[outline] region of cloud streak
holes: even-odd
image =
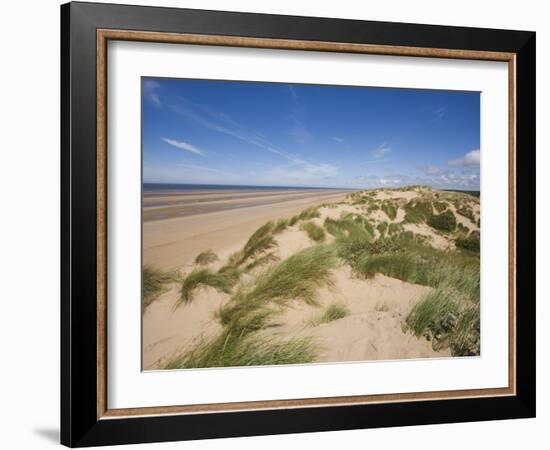
[[[193,153],[197,155],[203,156],[207,155],[205,151],[189,143],[183,141],[179,141],[171,139],[165,138],[163,137],[161,140],[166,143],[179,149],[187,151]]]
[[[147,99],[157,107],[160,108],[162,105],[160,98],[158,94],[158,90],[160,89],[160,85],[158,82],[151,80],[146,80],[143,85],[143,89],[144,97]]]
[[[284,150],[270,141],[260,134],[243,126],[225,114],[217,111],[194,104],[188,100],[180,97],[181,102],[176,106],[172,107],[173,111],[180,115],[192,120],[208,129],[224,134],[233,138],[271,153],[277,155],[285,160],[290,164],[300,168],[303,173],[310,174],[321,174],[326,171],[329,166],[334,172],[337,167],[324,163],[313,163],[298,157]]]
[[[480,150],[472,150],[464,155],[462,158],[457,159],[448,161],[448,165],[452,167],[464,167],[479,166],[480,162]]]

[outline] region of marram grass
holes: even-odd
[[[219,259],[216,253],[209,249],[200,253],[194,260],[195,264],[205,266],[203,265],[208,265],[218,260]]]

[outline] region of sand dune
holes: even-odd
[[[430,190],[424,192],[419,190],[403,191],[380,190],[375,193],[374,199],[394,202],[397,210],[395,219],[391,220],[380,209],[368,212],[364,204],[358,203],[343,192],[326,191],[304,192],[217,192],[166,195],[165,201],[176,202],[179,208],[182,202],[200,200],[213,205],[225,202],[245,202],[247,206],[171,219],[148,221],[143,224],[144,263],[164,269],[178,269],[183,276],[198,267],[193,262],[196,255],[207,249],[215,251],[219,259],[208,266],[215,271],[228,262],[229,256],[242,248],[254,231],[270,220],[289,218],[311,206],[328,205],[318,208],[319,217],[307,219],[323,229],[325,219],[337,220],[348,215],[367,217],[374,228],[383,222],[396,224],[404,231],[427,238],[427,245],[446,251],[454,249],[456,235],[435,230],[425,223],[406,223],[404,207],[409,201],[421,196],[438,201],[445,198],[458,223],[478,233],[479,201],[465,196],[460,197],[457,204],[469,206],[474,212],[476,223],[458,214],[449,193],[440,197]],[[449,357],[452,353],[448,347],[435,352],[431,342],[424,337],[417,337],[403,328],[404,321],[416,304],[434,289],[378,274],[369,279],[359,277],[342,261],[331,270],[332,286],[319,288],[316,304],[307,304],[296,298],[277,314],[277,326],[262,329],[258,334],[270,338],[311,337],[319,348],[315,362],[360,361],[417,358]],[[232,295],[209,287],[197,288],[192,302],[175,308],[179,295],[180,283],[168,283],[165,290],[145,311],[143,317],[143,355],[144,369],[162,369],[172,358],[193,348],[200,342],[216,337],[222,329],[218,315],[221,307],[231,301]],[[276,244],[270,250],[280,262],[315,245],[299,221],[273,236]],[[316,320],[330,305],[340,305],[347,310],[346,316],[324,323]],[[255,285],[256,278],[266,267],[252,269],[241,276],[240,284],[247,286]],[[331,245],[335,238],[327,233],[323,244]],[[149,195],[150,205],[159,200],[159,195]],[[257,204],[257,200],[274,202],[268,204]],[[381,237],[380,231],[375,232],[376,239]]]

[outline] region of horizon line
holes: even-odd
[[[207,183],[193,183],[171,182],[161,182],[143,181],[142,185],[150,184],[151,185],[171,185],[194,186],[209,186],[232,187],[281,188],[304,189],[323,189],[346,190],[365,190],[388,189],[401,189],[409,187],[412,188],[414,187],[425,186],[436,190],[449,191],[480,192],[480,189],[448,188],[440,188],[427,184],[413,184],[397,186],[362,187],[344,187],[308,186],[273,185],[241,184],[229,184]]]

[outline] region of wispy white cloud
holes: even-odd
[[[384,142],[377,147],[367,152],[370,158],[364,161],[359,163],[358,165],[363,165],[378,164],[384,162],[390,161],[392,159],[386,157],[392,152],[392,148],[388,146],[386,142]]]
[[[158,90],[160,89],[160,84],[153,80],[146,80],[143,85],[143,92],[146,99],[147,99],[156,106],[160,108],[162,105],[160,98],[158,94]]]
[[[335,167],[324,163],[311,162],[304,159],[283,149],[271,142],[259,133],[245,127],[223,113],[199,106],[185,99],[180,98],[181,102],[172,108],[175,112],[198,123],[206,128],[210,129],[234,138],[238,140],[279,156],[288,162],[291,166],[295,166],[299,172],[311,176],[316,173],[320,175],[323,171],[331,170],[337,170]]]
[[[392,152],[392,148],[388,146],[386,142],[385,142],[381,144],[376,148],[370,151],[369,154],[370,155],[372,159],[380,159],[386,156]]]
[[[289,90],[293,101],[296,103],[298,100],[298,98],[296,90],[295,90],[294,86],[289,84],[288,87]]]
[[[332,140],[338,143],[343,143],[344,141],[344,139],[340,137],[334,136],[330,138],[332,139]]]
[[[201,156],[205,156],[206,152],[203,150],[189,143],[183,141],[179,141],[171,139],[165,138],[163,137],[161,140],[166,143],[175,147]]]
[[[297,143],[303,145],[308,144],[312,139],[314,137],[304,122],[305,116],[305,109],[303,103],[299,101],[298,93],[295,87],[289,84],[288,87],[291,98],[291,111],[288,118],[292,123],[289,133],[293,140]]]
[[[436,117],[433,119],[438,121],[443,119],[447,112],[447,107],[443,106],[438,108],[435,111],[435,116]]]
[[[447,165],[454,167],[462,167],[475,166],[479,166],[480,162],[480,150],[475,149],[467,153],[461,158],[449,161]]]

